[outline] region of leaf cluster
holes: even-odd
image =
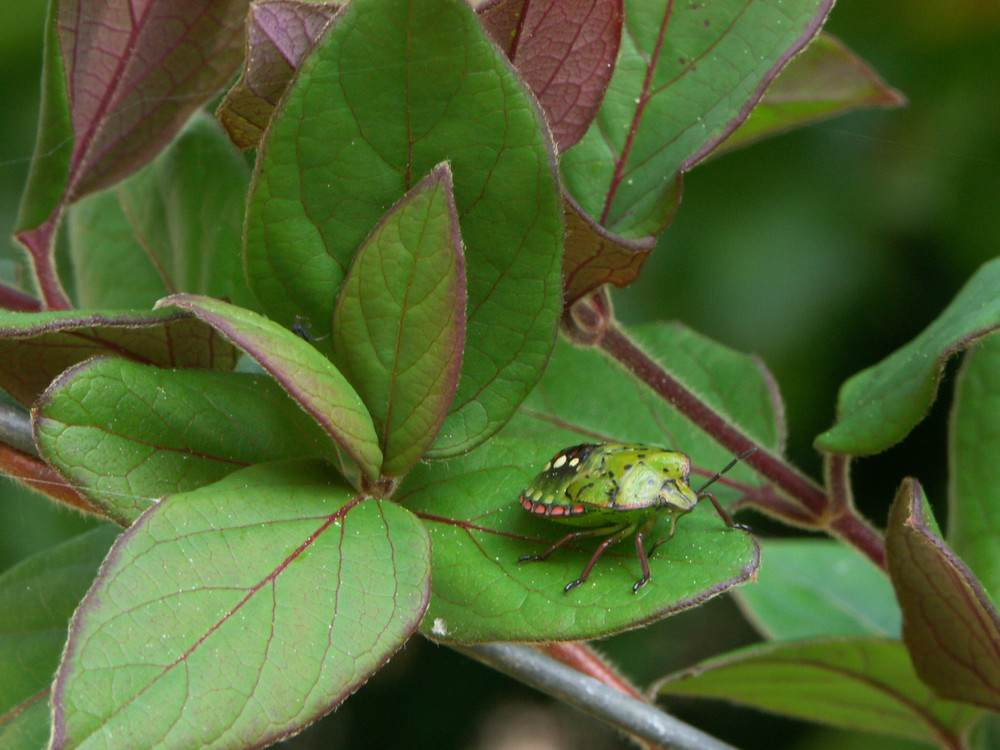
[[[39,141],[15,234],[32,258],[36,289],[0,284],[0,389],[31,423],[30,440],[0,443],[2,470],[49,495],[116,523],[28,560],[0,577],[4,650],[0,724],[4,746],[182,746],[263,746],[298,732],[342,702],[417,632],[444,643],[581,641],[638,627],[741,585],[740,604],[770,642],[706,662],[659,681],[657,693],[719,697],[814,721],[961,747],[977,720],[1000,703],[1000,622],[992,601],[999,584],[995,452],[1000,264],[986,264],[932,326],[907,346],[843,385],[836,424],[815,441],[827,464],[822,486],[783,459],[784,414],[776,384],[761,363],[672,323],[624,331],[614,318],[606,288],[632,282],[678,206],[685,172],[710,155],[852,108],[902,101],[840,42],[819,33],[830,0],[765,0],[681,5],[665,0],[489,0],[474,10],[461,0],[354,0],[345,6],[284,0],[158,1],[142,16],[123,17],[112,4],[57,0],[49,12]],[[705,478],[748,448],[757,450],[715,486],[730,511],[751,508],[840,540],[760,541],[699,506],[651,560],[652,581],[633,596],[636,562],[627,549],[610,551],[585,585],[563,594],[591,553],[577,544],[537,566],[516,564],[561,537],[562,529],[520,510],[517,495],[551,454],[585,440],[638,442],[685,451]],[[949,536],[940,534],[916,479],[903,479],[884,536],[858,515],[851,500],[849,461],[901,441],[932,404],[947,357],[975,343],[959,374],[952,425]],[[70,268],[56,269],[59,228],[65,226]],[[204,106],[224,91],[213,118]]]

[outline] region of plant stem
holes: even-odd
[[[763,449],[669,374],[635,344],[615,325],[609,325],[599,343],[601,348],[675,408],[714,437],[719,443],[736,455],[758,446],[757,451],[745,459],[747,463],[811,511],[814,516],[822,516],[828,506],[826,495],[817,484],[784,461]]]
[[[630,697],[542,654],[530,647],[510,644],[495,643],[474,646],[452,645],[453,649],[581,710],[633,736],[654,744],[684,750],[735,750],[732,746],[686,724],[648,704]]]
[[[596,293],[575,303],[564,320],[564,332],[579,344],[599,347],[657,394],[734,454],[741,454],[755,447],[756,451],[745,461],[786,496],[799,504],[804,511],[788,521],[802,526],[805,515],[811,527],[820,528],[854,546],[881,568],[885,568],[884,539],[857,512],[843,488],[833,498],[819,485],[779,456],[758,445],[723,415],[716,411],[663,368],[642,349],[631,341],[614,321],[609,300],[604,293]],[[784,518],[781,504],[767,505],[767,495],[761,494],[750,502],[778,518]],[[846,482],[846,459],[836,467],[843,470],[837,478]]]

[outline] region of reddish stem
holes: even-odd
[[[42,309],[40,301],[34,297],[22,291],[10,286],[4,284],[0,284],[0,309],[19,312],[36,312]]]
[[[744,461],[800,502],[815,516],[823,516],[828,506],[826,495],[817,484],[788,464],[759,446],[682,385],[632,342],[617,327],[610,325],[599,342],[600,347],[675,408],[714,437],[719,443],[736,455],[755,447],[759,448]]]
[[[31,257],[38,288],[46,310],[72,310],[72,305],[65,292],[58,277],[54,261],[54,246],[58,224],[62,207],[58,207],[44,223],[32,229],[18,233],[16,237],[27,249]]]
[[[827,476],[830,494],[797,469],[756,443],[667,372],[629,339],[613,322],[609,299],[600,291],[577,302],[564,317],[564,332],[579,345],[598,346],[666,401],[734,454],[741,454],[755,447],[757,451],[745,459],[755,470],[801,506],[802,510],[787,518],[792,523],[821,528],[855,547],[881,568],[885,569],[885,546],[882,536],[859,516],[850,499],[846,457],[828,457]],[[765,493],[758,493],[751,502],[772,515],[784,519],[787,502],[770,504]]]

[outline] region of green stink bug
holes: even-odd
[[[646,534],[652,529],[661,513],[669,515],[671,525],[668,536],[654,543],[648,554],[673,537],[678,518],[692,510],[701,498],[709,498],[727,527],[734,527],[733,521],[707,488],[742,459],[754,452],[755,448],[740,455],[710,479],[696,492],[689,487],[690,458],[684,453],[659,449],[640,444],[614,443],[593,444],[586,443],[564,449],[555,455],[532,482],[520,494],[519,503],[529,513],[547,517],[564,524],[586,528],[568,534],[540,554],[522,556],[518,562],[541,561],[571,540],[608,535],[594,553],[580,576],[565,586],[564,593],[585,582],[599,557],[611,545],[633,535],[643,575],[632,587],[635,593],[650,579],[650,569],[643,541]]]

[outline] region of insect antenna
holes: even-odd
[[[731,461],[727,465],[708,480],[696,493],[699,497],[703,491],[709,486],[718,480],[731,469],[740,461],[748,457],[757,451],[757,446],[750,449],[739,455]]]

